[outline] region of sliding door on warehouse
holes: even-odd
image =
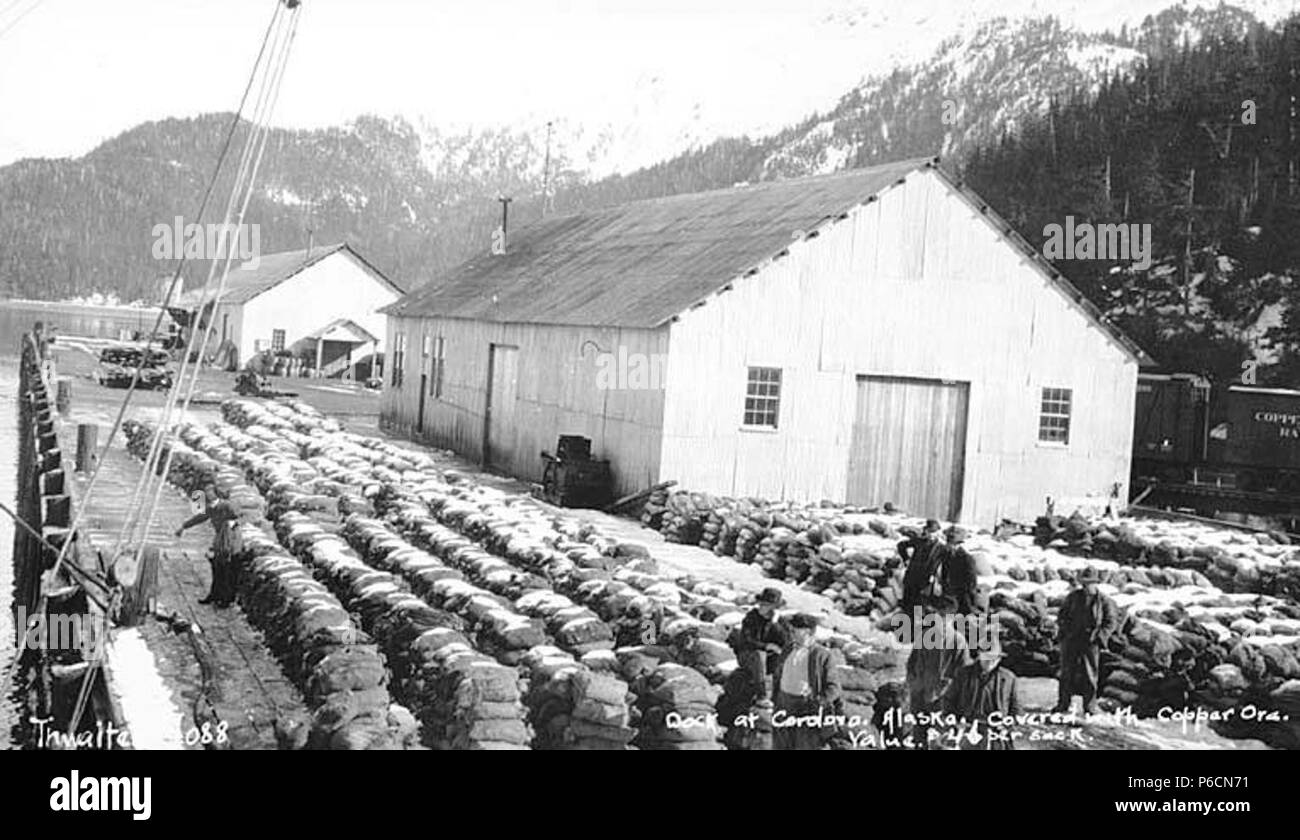
[[[912,515],[958,520],[962,496],[969,383],[901,377],[861,376],[857,380],[857,393],[848,469],[847,500],[849,504],[876,506],[889,502]]]

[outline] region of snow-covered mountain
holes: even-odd
[[[1240,33],[1259,23],[1270,24],[1300,9],[1300,0],[1243,0],[1227,6],[1215,0],[1051,0],[971,0],[912,0],[906,4],[884,4],[874,0],[811,0],[798,13],[770,11],[760,5],[735,42],[702,44],[686,39],[682,51],[665,53],[660,66],[646,68],[615,95],[572,95],[550,113],[539,110],[497,127],[441,127],[430,134],[430,159],[436,159],[447,134],[461,137],[461,151],[481,132],[493,146],[503,134],[524,138],[540,151],[535,166],[540,174],[547,122],[554,122],[552,154],[564,157],[573,171],[591,179],[630,172],[705,146],[721,137],[770,138],[792,125],[802,128],[772,161],[773,171],[788,174],[823,170],[872,157],[871,148],[893,148],[917,133],[917,125],[939,114],[942,103],[952,99],[958,115],[945,131],[921,134],[925,148],[903,154],[946,151],[1015,124],[1017,118],[1044,108],[1050,97],[1070,90],[1095,88],[1106,76],[1129,69],[1159,45],[1195,43],[1208,33]]]

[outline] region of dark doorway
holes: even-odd
[[[424,429],[424,419],[426,399],[428,374],[422,373],[420,379],[417,416],[416,420],[415,429],[416,433],[422,433]]]

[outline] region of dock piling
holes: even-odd
[[[77,449],[75,459],[75,468],[77,473],[88,473],[94,466],[98,427],[94,424],[78,424],[77,431]]]

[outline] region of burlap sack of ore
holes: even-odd
[[[721,731],[717,726],[671,726],[669,721],[676,718],[692,721],[708,721],[710,715],[716,716],[716,704],[721,691],[698,672],[688,667],[673,663],[663,663],[647,676],[640,678],[636,701],[641,711],[636,744],[643,749],[724,749],[720,741]]]
[[[527,748],[533,737],[525,720],[526,711],[522,701],[518,674],[514,669],[502,666],[474,651],[447,644],[435,654],[435,662],[442,672],[435,684],[436,699],[428,723],[434,734],[436,749]]]

